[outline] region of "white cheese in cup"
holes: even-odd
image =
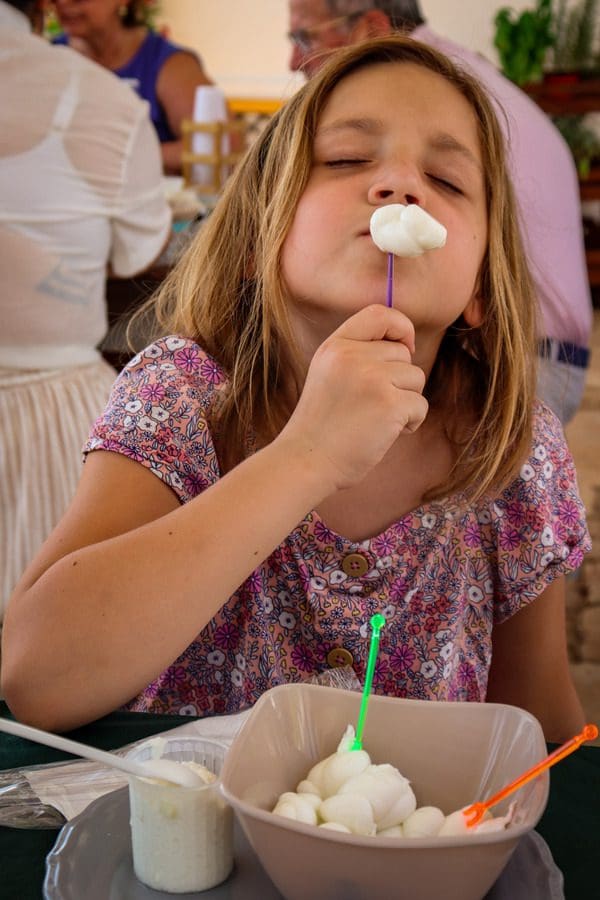
[[[227,749],[222,745],[200,739],[173,739],[161,741],[161,751],[166,758],[177,761],[199,775],[205,783],[195,788],[182,787],[152,778],[131,778],[129,784],[133,861],[136,877],[148,887],[172,893],[203,891],[220,884],[227,878],[233,866],[233,813],[219,791],[218,776]],[[146,753],[145,759],[152,757],[152,741],[136,749]],[[188,759],[176,759],[178,754]]]

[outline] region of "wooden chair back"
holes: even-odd
[[[218,194],[228,176],[245,151],[246,137],[246,123],[242,120],[223,122],[200,123],[185,119],[182,123],[182,139],[183,143],[182,162],[182,173],[185,187],[193,187],[197,192],[213,195]],[[208,153],[196,153],[193,148],[193,136],[198,133],[209,134],[212,138],[212,151]],[[208,166],[213,175],[208,181],[196,182],[196,165]],[[229,150],[223,154],[223,135],[229,136]]]

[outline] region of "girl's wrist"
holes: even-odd
[[[307,499],[310,503],[309,509],[313,508],[337,490],[335,467],[325,465],[322,455],[310,442],[287,435],[284,430],[266,449],[273,453],[275,458],[281,459],[288,481],[293,478],[293,483],[300,492],[306,492]]]

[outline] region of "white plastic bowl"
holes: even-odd
[[[273,815],[270,811],[281,793],[295,788],[313,764],[334,751],[346,726],[357,721],[361,697],[358,693],[305,684],[274,687],[260,698],[230,748],[221,775],[222,789],[268,875],[287,900],[458,900],[481,900],[500,874],[521,836],[536,826],[548,799],[549,778],[547,771],[494,809],[494,815],[505,814],[511,799],[519,801],[513,822],[506,830],[494,833],[418,839],[367,837],[325,830]],[[374,763],[392,763],[410,780],[419,805],[437,805],[446,813],[491,796],[547,754],[546,746],[540,723],[522,709],[500,704],[456,703],[396,699],[372,695],[362,741]]]

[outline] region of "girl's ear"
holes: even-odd
[[[393,33],[392,26],[388,15],[380,9],[370,9],[361,15],[353,26],[351,33],[353,44],[370,38],[387,36]]]
[[[483,321],[483,304],[481,296],[477,290],[473,295],[468,304],[463,312],[462,317],[469,327],[474,328],[480,327]]]

